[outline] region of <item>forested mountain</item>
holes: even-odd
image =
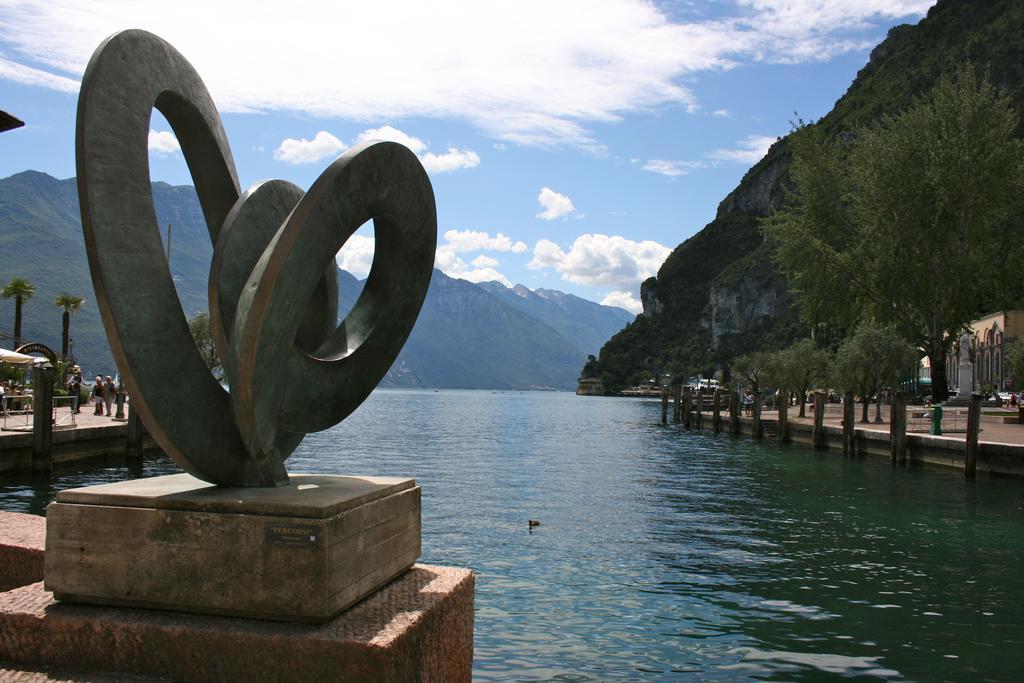
[[[634,317],[627,312],[552,290],[531,291],[519,285],[514,292],[496,283],[475,284],[447,277],[435,269],[425,304],[407,345],[382,384],[388,386],[518,389],[572,389],[586,354],[595,353],[602,342]],[[73,353],[88,373],[113,374],[115,370],[96,307],[84,249],[75,179],[59,180],[33,170],[0,180],[0,285],[19,275],[36,285],[36,295],[24,305],[23,339],[42,342],[59,351],[61,342],[61,310],[52,304],[55,296],[63,291],[86,299],[84,306],[72,319]],[[193,187],[153,183],[157,215],[166,246],[167,225],[172,225],[171,271],[184,312],[189,315],[207,310],[207,287],[212,247]],[[361,290],[362,282],[340,270],[339,315],[346,313]],[[14,302],[0,300],[0,333],[13,331]]]
[[[708,374],[725,367],[738,354],[781,347],[809,332],[800,322],[786,280],[775,270],[761,233],[760,220],[785,202],[791,153],[784,137],[744,176],[737,188],[720,203],[714,220],[674,249],[657,274],[641,286],[644,314],[606,343],[600,353],[600,365],[606,388],[615,389],[661,371]],[[943,74],[951,74],[967,63],[981,70],[1012,101],[1024,120],[1024,2],[1018,0],[940,0],[919,24],[894,27],[834,107],[818,124],[831,136],[839,136],[907,107],[913,97],[929,91]]]

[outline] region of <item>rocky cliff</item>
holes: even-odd
[[[645,313],[606,343],[599,354],[605,388],[613,390],[662,371],[709,374],[723,369],[736,354],[781,347],[808,332],[800,322],[786,280],[775,271],[760,232],[760,220],[786,201],[790,155],[786,138],[782,138],[745,175],[738,186],[720,203],[714,220],[675,249],[655,277],[644,282],[640,291]],[[850,135],[855,128],[907,107],[913,97],[930,90],[941,76],[969,63],[978,67],[1013,101],[1020,113],[1024,111],[1024,4],[1020,0],[940,0],[919,24],[894,27],[870,55],[869,60],[831,112],[818,122],[830,136]]]

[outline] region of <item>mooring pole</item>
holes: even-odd
[[[703,415],[704,393],[703,388],[698,387],[696,394],[696,414],[695,418],[696,422],[696,428],[699,430],[703,428]]]
[[[729,434],[740,434],[739,397],[739,393],[735,391],[730,391],[730,413]]]
[[[663,425],[667,424],[669,390],[667,386],[663,386],[661,396],[661,422]]]
[[[855,434],[856,404],[854,392],[849,391],[844,394],[843,401],[843,456],[852,457],[855,455]]]
[[[752,433],[754,439],[759,440],[763,439],[763,433],[761,417],[762,401],[762,396],[760,391],[755,391],[753,394],[752,419]]]
[[[688,429],[692,428],[691,399],[691,390],[689,386],[683,388],[683,420],[684,426]]]
[[[893,464],[907,465],[906,445],[906,414],[905,399],[903,392],[897,391],[892,394],[890,405],[890,437],[891,459]]]
[[[816,449],[823,449],[827,447],[826,435],[823,423],[826,401],[826,395],[820,391],[816,391],[814,397],[814,411],[815,411],[812,435],[812,446]]]
[[[682,386],[677,384],[673,388],[673,423],[679,423],[681,418],[681,394]]]
[[[721,390],[716,389],[713,396],[712,417],[712,425],[713,433],[720,433],[722,425],[721,422]]]
[[[973,393],[969,402],[965,451],[965,457],[964,474],[967,479],[975,479],[978,454],[982,396],[977,393]]]
[[[785,389],[779,390],[778,407],[778,440],[782,443],[788,443],[790,440],[788,418],[788,410],[790,399],[790,392]]]
[[[137,410],[134,407],[133,401],[129,401],[128,415],[126,431],[127,435],[127,457],[134,459],[141,459],[143,455],[143,442],[144,428]]]
[[[52,468],[52,453],[53,395],[52,389],[53,379],[53,369],[49,364],[34,366],[32,370],[33,394],[32,470],[36,473],[49,473]]]

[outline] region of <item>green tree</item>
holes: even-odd
[[[818,348],[817,344],[811,339],[805,339],[796,342],[789,347],[778,352],[774,356],[771,374],[781,387],[796,394],[800,399],[799,417],[805,417],[806,394],[813,386],[828,379],[831,371],[832,361],[831,354],[826,350]]]
[[[1006,282],[1017,284],[1012,256],[1021,252],[1015,236],[1024,197],[1024,143],[1014,137],[1017,118],[1010,102],[966,66],[953,77],[944,77],[926,97],[915,99],[908,110],[857,131],[851,141],[826,139],[818,126],[803,126],[793,133],[794,160],[791,171],[795,187],[787,207],[765,220],[766,235],[776,247],[776,260],[797,294],[805,323],[825,322],[849,328],[865,318],[894,324],[900,335],[930,357],[933,397],[941,401],[948,395],[945,362],[950,338],[983,310],[1007,304],[997,296],[1020,294],[1008,291]]]
[[[740,356],[734,359],[731,366],[731,378],[739,378],[748,386],[752,393],[756,394],[773,379],[771,375],[775,365],[775,354],[767,352],[756,352]]]
[[[894,386],[919,360],[919,351],[900,336],[895,325],[882,326],[867,322],[862,324],[841,345],[836,354],[834,377],[836,386],[843,391],[853,391],[859,396],[862,403],[862,422],[868,422],[868,410],[871,397],[885,388]]]
[[[71,295],[66,293],[62,293],[57,296],[54,301],[54,305],[62,310],[62,358],[67,359],[69,351],[69,338],[70,318],[71,314],[78,312],[84,302],[84,298]]]
[[[194,341],[206,365],[217,379],[222,379],[224,374],[223,364],[217,353],[211,329],[209,313],[201,312],[194,315],[188,319],[188,325]]]
[[[15,302],[14,339],[14,345],[16,348],[21,345],[22,315],[22,305],[35,294],[35,286],[25,278],[16,277],[0,289],[0,296],[7,299],[14,298]]]

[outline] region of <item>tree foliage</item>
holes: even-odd
[[[216,379],[223,379],[224,373],[223,364],[217,353],[212,334],[209,314],[205,312],[200,312],[188,319],[188,326],[194,341],[204,361]]]
[[[69,331],[71,314],[78,312],[84,302],[84,298],[64,293],[62,293],[55,297],[54,305],[62,310],[62,357],[67,359],[69,352],[69,345],[70,335]]]
[[[35,294],[35,286],[25,278],[15,277],[0,289],[0,296],[8,299],[15,298],[15,312],[14,331],[15,347],[21,343],[22,313],[22,305]]]
[[[1020,296],[1005,285],[1018,282],[1010,255],[1021,251],[1014,234],[1024,209],[1024,144],[1013,136],[1018,120],[1009,102],[966,66],[951,78],[943,78],[927,96],[915,99],[909,109],[858,130],[852,138],[826,139],[820,127],[808,124],[792,134],[794,190],[787,207],[766,219],[765,233],[774,246],[777,264],[790,280],[800,303],[802,318],[813,325],[822,322],[849,328],[867,318],[894,325],[896,332],[930,356],[937,399],[946,398],[945,357],[949,338],[985,309],[1004,306],[997,293]]]
[[[731,375],[733,379],[740,379],[755,394],[774,380],[771,376],[774,365],[775,354],[767,352],[755,352],[734,358],[731,368]]]
[[[805,415],[806,394],[812,387],[829,379],[832,367],[832,356],[827,350],[819,348],[813,339],[803,339],[784,349],[773,354],[770,374],[779,387],[794,393],[800,397],[800,418]]]
[[[866,419],[867,404],[872,396],[887,387],[892,387],[914,367],[919,359],[919,351],[900,336],[895,325],[882,326],[869,322],[860,325],[853,334],[844,341],[837,351],[833,381],[836,387],[843,391],[853,391],[860,397],[864,405],[864,419]]]

